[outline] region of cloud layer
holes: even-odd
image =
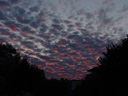
[[[90,0],[64,0],[66,1],[58,0],[54,0],[54,2],[47,0],[1,0],[0,3],[0,42],[9,42],[13,44],[22,55],[27,55],[32,63],[37,65],[41,68],[44,69],[48,78],[60,78],[62,77],[70,79],[80,79],[84,77],[87,70],[95,66],[98,58],[105,49],[106,45],[112,42],[117,42],[119,39],[124,38],[127,33],[127,28],[128,6],[124,4],[128,1],[122,0],[124,2],[118,6],[121,0],[95,0],[95,2]]]

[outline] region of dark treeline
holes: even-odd
[[[14,48],[9,44],[2,44],[1,42],[0,47],[0,96],[44,96],[45,93],[48,96],[64,96],[68,94],[68,86],[70,82],[70,80],[64,79],[63,78],[60,80],[53,79],[49,80],[46,79],[44,71],[38,68],[37,66],[30,64],[27,58],[28,57],[21,57],[19,53],[18,54],[15,48]]]
[[[106,48],[106,52],[103,52],[103,56],[99,58],[99,64],[95,67],[87,71],[91,74],[86,75],[85,79],[79,82],[74,80],[74,81],[66,79],[61,78],[60,80],[54,79],[52,79],[48,80],[45,76],[45,72],[41,69],[40,69],[35,65],[30,64],[27,58],[28,57],[23,57],[19,55],[21,54],[17,52],[15,48],[14,48],[9,44],[5,44],[1,43],[0,46],[0,96],[51,96],[100,96],[114,96],[118,95],[123,96],[128,96],[127,88],[128,84],[128,55],[127,57],[128,51],[128,37],[124,39],[123,39],[120,44],[112,44],[107,46]],[[80,85],[78,86],[76,88],[76,85]]]
[[[128,49],[128,35],[127,38],[123,39],[120,43],[121,44],[112,44],[107,46],[106,48],[106,52],[103,52],[103,56],[99,58],[99,62],[98,66],[91,69],[87,72],[90,72],[90,74],[86,76],[84,80],[81,85],[82,86],[77,87],[77,89],[75,91],[74,96],[83,96],[84,93],[87,96],[128,96],[128,87],[127,89],[128,83]]]

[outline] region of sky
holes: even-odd
[[[22,56],[27,56],[31,64],[36,64],[37,66],[45,71],[46,76],[48,79],[53,78],[59,79],[63,77],[69,79],[80,79],[84,78],[88,70],[98,65],[98,57],[102,56],[102,52],[104,52],[107,45],[113,43],[118,43],[121,39],[125,38],[128,31],[128,0],[0,0],[0,42],[7,42],[12,44]]]

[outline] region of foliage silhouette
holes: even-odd
[[[0,47],[0,96],[6,96],[4,95],[11,96],[18,96],[16,95],[24,96],[24,94],[29,93],[29,95],[27,96],[44,96],[42,95],[46,94],[49,96],[69,96],[73,95],[68,91],[73,91],[68,87],[71,87],[71,81],[66,79],[61,78],[60,80],[53,79],[49,80],[46,79],[44,71],[40,69],[36,66],[35,65],[31,65],[28,60],[27,57],[21,57],[19,53],[9,44],[2,44],[1,42]],[[127,91],[128,81],[128,71],[127,73],[128,67],[128,56],[127,58],[128,50],[128,35],[127,38],[123,39],[120,44],[112,44],[107,46],[106,48],[106,52],[103,52],[103,56],[99,58],[99,62],[98,66],[91,69],[87,72],[91,72],[83,79],[85,80],[81,80],[82,84],[79,86],[77,88],[73,93],[74,96],[83,96],[83,94],[86,94],[86,96],[102,96],[117,95],[126,96],[128,95]]]
[[[31,65],[28,60],[26,56],[22,57],[21,58],[20,53],[17,53],[16,49],[11,46],[13,45],[8,44],[4,44],[0,43],[0,96],[36,96],[43,96],[47,94],[47,96],[67,96],[68,92],[68,88],[70,84],[70,80],[65,79],[61,78],[61,80],[51,79],[49,80],[45,78],[45,75],[44,71],[40,69],[36,66],[35,65]]]
[[[67,96],[68,95],[68,91],[69,89],[68,88],[71,82],[70,80],[65,79],[61,78],[60,80],[55,79],[51,78],[53,79],[47,80],[47,88],[46,86],[47,89],[45,90],[48,90],[47,96]]]
[[[44,71],[40,69],[36,66],[29,63],[27,58],[25,57],[21,57],[19,53],[18,54],[15,48],[14,48],[9,44],[2,44],[1,42],[0,47],[0,96],[4,95],[5,94],[10,95],[17,96],[17,94],[25,94],[23,93],[28,92],[32,94],[34,95],[32,96],[40,96],[38,95],[42,93],[41,89],[43,89],[45,78],[46,80],[45,76]]]
[[[74,96],[83,96],[81,95],[86,94],[86,96],[111,96],[109,95],[117,96],[115,95],[124,96],[128,96],[127,90],[128,82],[128,48],[128,35],[127,38],[123,39],[120,44],[112,44],[107,46],[106,48],[106,52],[103,52],[103,56],[99,58],[99,62],[98,66],[91,69],[87,72],[90,72],[90,74],[86,76],[84,82],[83,80],[82,85],[77,88],[74,93]]]

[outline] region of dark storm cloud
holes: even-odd
[[[34,42],[30,41],[21,41],[22,45],[24,45],[24,46],[29,48],[32,49],[35,47],[34,44]]]
[[[31,34],[35,34],[37,32],[35,31],[31,31],[33,30],[29,31]]]
[[[109,24],[113,21],[112,20],[111,18],[104,18],[103,20],[103,24],[106,24],[104,25]]]
[[[88,12],[89,13],[85,13],[87,19],[91,19],[93,16],[93,14],[92,14]]]
[[[29,36],[33,34],[33,35],[37,32],[30,30],[32,29],[28,26],[23,26],[21,29],[21,33],[25,34],[23,35],[28,35],[25,37],[29,37],[28,38],[32,36]]]
[[[52,50],[45,50],[42,52],[47,53],[52,53]]]
[[[30,23],[30,27],[31,26],[35,28],[38,28],[39,24],[39,22],[37,21],[33,21]]]
[[[80,29],[82,27],[82,23],[78,22],[75,23],[75,24],[78,29]]]
[[[25,9],[21,8],[23,7],[16,6],[14,7],[17,12],[20,16],[24,16],[26,12]]]
[[[106,17],[106,12],[108,11],[104,9],[100,9],[98,12],[98,16],[100,20],[101,17],[101,19]]]
[[[21,1],[23,0],[7,0],[9,1],[13,4],[16,4],[20,2]]]
[[[68,20],[64,20],[63,22],[67,24],[65,25],[69,25],[71,22],[72,24],[72,22]]]
[[[11,15],[7,15],[11,18],[17,18],[15,19],[19,22],[17,23],[29,24],[31,21],[32,20],[34,19],[29,15],[31,14],[27,14],[26,10],[23,8],[19,6],[15,6],[10,9],[8,9],[9,12],[13,12],[12,13]]]
[[[7,19],[6,15],[1,11],[3,10],[0,10],[0,20],[7,20]]]
[[[18,39],[18,41],[22,39],[20,36],[18,36],[15,34],[10,33],[9,36],[10,38],[14,39]]]
[[[68,41],[64,39],[60,39],[60,41],[56,44],[64,44],[64,45],[68,44]]]
[[[45,63],[41,61],[37,58],[30,57],[32,58],[32,65],[33,63],[36,64],[40,69],[41,67],[37,65],[41,64],[42,68],[43,68],[45,64]],[[31,62],[31,59],[30,60]]]
[[[69,39],[73,39],[77,38],[78,35],[70,35],[66,38]]]
[[[40,16],[44,16],[48,13],[45,13],[45,10],[41,10],[43,11],[40,11],[38,15]],[[52,14],[51,16],[53,16]]]
[[[34,37],[28,36],[28,39],[33,40],[36,38]],[[33,35],[35,33],[34,31]]]
[[[103,4],[107,4],[111,2],[113,0],[104,0],[103,3]]]
[[[69,58],[65,59],[65,63],[66,62],[69,64],[73,64],[75,62],[71,59],[67,59]]]
[[[32,51],[39,52],[39,54],[42,50],[43,49],[38,49],[36,46],[35,49]],[[35,43],[36,43],[36,42],[35,41]],[[38,55],[38,54],[37,53],[37,55]]]
[[[57,60],[51,60],[53,59],[50,60],[48,61],[55,64],[59,61]]]
[[[52,26],[54,29],[59,31],[63,29],[64,28],[60,25],[54,24],[52,24]]]
[[[30,7],[29,10],[32,12],[38,12],[39,11],[39,7],[37,6],[32,6],[34,7]]]
[[[47,59],[45,63],[50,66],[52,66],[53,65],[57,67],[58,67],[59,74],[58,72],[59,75],[60,73],[62,77],[63,72],[61,72],[63,68],[64,69],[64,73],[65,71],[69,71],[68,75],[72,76],[73,74],[70,74],[70,72],[72,73],[73,71],[73,73],[75,72],[76,73],[72,68],[75,68],[77,66],[77,73],[78,71],[80,69],[81,69],[80,72],[86,72],[84,71],[88,69],[84,68],[86,67],[84,66],[89,67],[95,66],[92,63],[94,63],[94,60],[91,58],[88,57],[93,56],[97,57],[97,55],[94,55],[94,50],[97,50],[94,48],[99,48],[95,46],[96,45],[90,47],[90,42],[92,46],[96,42],[90,41],[90,38],[86,39],[86,41],[83,41],[83,37],[82,36],[74,35],[68,35],[67,40],[63,39],[62,41],[62,39],[56,44],[57,45],[51,48],[53,49],[50,49],[54,52],[50,52],[52,57],[56,57],[56,56],[60,58],[56,58],[55,63],[53,59],[53,63],[51,57],[50,58],[51,61],[47,61]],[[65,66],[62,66],[61,67],[60,69],[58,65],[54,65],[55,64],[61,64],[61,66],[63,63]],[[70,42],[69,41],[69,40],[73,40],[75,41],[74,43]],[[80,63],[81,63],[83,64],[78,66],[76,65]],[[84,51],[86,51],[86,54],[84,54]],[[65,67],[66,66],[68,66],[66,68],[68,69],[65,69]],[[59,61],[62,59],[64,61]],[[50,44],[49,49],[51,46]],[[84,67],[82,70],[83,65]],[[92,65],[90,65],[91,62]],[[87,53],[92,53],[90,54]],[[82,57],[79,56],[81,55]],[[47,71],[48,73],[48,68]],[[67,72],[66,75],[67,77]],[[76,42],[77,40],[77,44]],[[87,45],[88,43],[88,47]],[[68,65],[66,65],[64,64],[66,64]],[[72,72],[70,71],[72,70]],[[57,53],[54,53],[55,52]],[[86,56],[83,56],[84,55]]]
[[[87,29],[80,29],[80,32],[83,34],[87,34],[88,33]]]
[[[6,7],[10,5],[8,2],[4,1],[0,1],[0,8]]]
[[[47,56],[38,55],[40,58],[47,61],[48,60],[50,60],[50,58],[51,57]]]
[[[31,22],[31,18],[26,19],[28,18],[17,17],[17,21],[20,23],[29,24]]]
[[[112,23],[113,23],[112,18],[108,17],[108,12],[111,10],[107,8],[104,9],[100,9],[98,13],[98,17],[101,23],[101,25],[106,25]]]
[[[75,26],[71,24],[67,26],[70,28],[71,29]]]
[[[72,32],[76,35],[80,34],[79,33],[79,31]]]
[[[76,50],[78,46],[76,46],[78,45],[74,43],[70,43],[68,46],[71,48],[72,48]]]
[[[53,29],[48,30],[55,35],[59,35],[59,34],[58,30],[51,28]]]
[[[9,35],[10,33],[11,32],[7,29],[0,29],[0,33],[4,35]]]
[[[49,38],[49,34],[44,34],[43,32],[39,32],[41,33],[36,36],[40,36],[38,37],[42,38],[45,40],[47,41],[45,41],[46,43]]]
[[[29,32],[32,30],[27,26],[26,26],[22,28],[22,31]]]
[[[122,9],[117,12],[121,13],[119,12],[124,12],[128,11],[128,6],[124,5]]]
[[[68,35],[67,31],[63,31],[62,29],[61,34],[63,36],[67,36]]]
[[[5,37],[1,37],[1,34],[0,36],[0,42],[5,42],[6,40],[6,38]]]
[[[43,24],[41,24],[40,28],[41,26],[40,31],[41,32],[45,32],[48,28],[48,27],[44,22]]]
[[[12,21],[7,21],[3,23],[6,25],[4,26],[6,26],[13,30],[17,30],[16,29],[19,25]]]
[[[58,44],[58,52],[62,53],[65,52],[66,52],[66,48],[65,47],[61,47],[60,45],[60,48]]]
[[[58,19],[53,19],[53,23],[60,23],[62,21]]]
[[[128,6],[124,6],[122,10],[124,12],[128,10]]]

